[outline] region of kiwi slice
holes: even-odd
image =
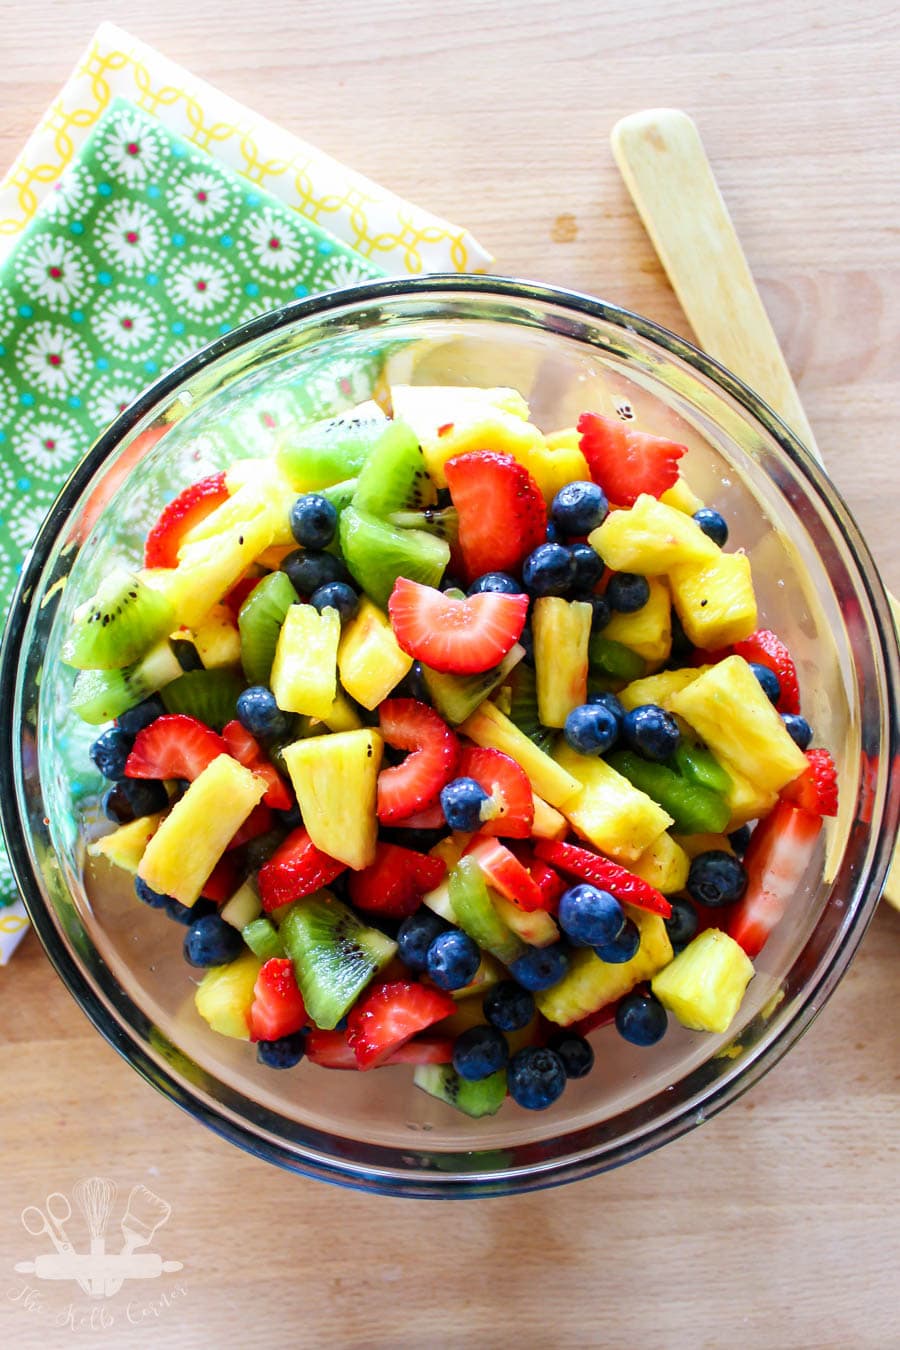
[[[510,691],[509,719],[547,754],[552,752],[555,733],[541,724],[538,713],[535,669],[519,661],[506,683]]]
[[[236,702],[244,687],[243,680],[227,669],[200,669],[184,673],[162,690],[162,700],[168,712],[188,715],[219,731],[237,715]]]
[[[458,924],[480,947],[489,952],[508,966],[525,953],[525,946],[503,921],[494,907],[481,870],[476,859],[463,856],[452,871],[449,878],[449,899]]]
[[[396,952],[396,944],[377,929],[368,927],[349,909],[325,890],[296,903],[281,922],[280,936],[293,963],[305,1006],[314,1023],[322,1029],[334,1029],[375,973],[389,962]]]
[[[276,457],[280,469],[298,492],[317,491],[331,486],[359,473],[386,426],[386,420],[379,412],[358,416],[352,410],[340,416],[311,424],[292,433],[292,443],[281,445]]]
[[[394,421],[387,424],[381,436],[372,449],[361,471],[353,503],[358,510],[383,518],[395,511],[420,511],[436,503],[436,489],[427,471],[421,447],[415,434],[407,424],[401,421]]]
[[[589,668],[591,673],[622,681],[629,682],[643,676],[646,669],[646,663],[642,657],[621,643],[598,634],[592,637],[589,644]]]
[[[507,1070],[502,1069],[483,1079],[476,1081],[463,1080],[451,1065],[421,1065],[414,1070],[414,1081],[416,1085],[430,1095],[454,1107],[466,1115],[475,1118],[496,1114],[504,1102],[507,1092]]]
[[[341,548],[346,566],[358,584],[380,608],[385,609],[397,577],[401,576],[437,588],[450,557],[450,548],[446,542],[422,531],[397,529],[350,504],[341,514],[339,531]]]
[[[356,476],[320,490],[320,495],[330,501],[339,515],[350,503],[356,491],[359,480]]]
[[[422,663],[421,672],[429,696],[435,708],[447,722],[455,725],[465,721],[520,662],[525,654],[524,647],[516,643],[499,665],[485,672],[468,676],[456,676],[435,671]]]
[[[239,610],[238,621],[241,644],[241,659],[245,674],[250,684],[267,684],[269,679],[281,628],[289,608],[300,600],[286,573],[279,571],[266,576],[250,593]]]
[[[272,958],[285,958],[285,952],[284,947],[278,932],[270,919],[264,916],[258,916],[243,927],[242,934],[245,942],[252,952],[264,962]]]
[[[168,642],[161,642],[138,661],[119,670],[84,670],[79,672],[74,685],[71,704],[73,711],[90,725],[98,725],[112,720],[183,675],[181,667]]]
[[[392,512],[387,516],[388,523],[397,528],[412,529],[420,529],[444,539],[451,545],[457,543],[459,532],[458,513],[453,506],[438,509],[430,507],[420,511],[400,510]]]
[[[101,584],[95,596],[74,611],[70,635],[62,648],[62,658],[67,664],[82,669],[114,670],[131,664],[177,625],[173,606],[161,592],[150,588],[132,573],[116,567]]]

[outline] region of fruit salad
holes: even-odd
[[[260,1063],[284,1071],[300,1064],[362,1072],[403,1065],[421,1089],[473,1118],[496,1113],[509,1097],[521,1108],[543,1111],[593,1068],[596,1036],[621,1036],[639,1057],[676,1021],[692,1031],[722,1034],[732,1025],[767,938],[803,889],[826,817],[837,812],[836,766],[802,714],[797,671],[786,645],[759,618],[748,556],[728,547],[728,522],[688,486],[685,446],[638,430],[637,424],[586,410],[576,426],[542,433],[516,390],[393,386],[388,397],[290,435],[268,459],[246,458],[180,492],[151,528],[142,560],[122,559],[74,616],[62,656],[75,669],[72,710],[99,728],[90,756],[108,783],[101,806],[115,828],[90,842],[91,866],[133,873],[135,899],[183,926],[185,967],[171,979],[195,982],[195,1012],[218,1034],[251,1042]]]

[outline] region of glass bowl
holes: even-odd
[[[769,1069],[803,1032],[845,971],[877,903],[897,831],[900,783],[889,785],[896,744],[897,647],[884,593],[860,533],[832,485],[791,433],[749,389],[703,354],[649,321],[584,296],[518,282],[478,276],[378,282],[296,304],[251,321],[161,378],[110,427],[67,482],[28,556],[7,625],[0,680],[8,718],[0,762],[3,826],[15,874],[47,954],[78,1002],[106,1038],[148,1081],[209,1127],[267,1160],[313,1176],[397,1196],[479,1196],[535,1189],[611,1168],[671,1140],[725,1106]],[[738,1018],[726,1035],[696,1034],[676,1026],[651,1050],[628,1046],[609,1028],[596,1032],[598,1066],[546,1113],[529,1113],[508,1102],[495,1118],[470,1120],[415,1088],[409,1068],[332,1074],[303,1062],[295,1072],[275,1073],[256,1064],[253,1046],[213,1034],[193,1011],[196,974],[180,958],[183,929],[134,900],[128,876],[86,856],[86,843],[105,828],[97,803],[101,785],[86,754],[95,730],[74,723],[67,710],[73,674],[58,658],[71,613],[116,557],[139,565],[144,534],[165,501],[189,482],[243,454],[264,455],[296,420],[333,412],[371,396],[386,379],[423,384],[511,385],[522,391],[543,431],[571,425],[584,409],[635,417],[638,426],[686,444],[691,486],[731,522],[730,547],[744,548],[752,559],[762,621],[779,631],[797,659],[806,714],[840,766],[841,809],[791,909],[764,949]]]

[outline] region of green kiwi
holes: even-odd
[[[299,602],[299,596],[285,573],[278,570],[259,582],[246,598],[239,611],[238,620],[241,644],[241,660],[247,680],[253,685],[268,683],[280,631],[288,610],[294,604]]]
[[[356,491],[359,481],[358,477],[353,477],[320,490],[320,495],[324,497],[331,502],[339,515],[350,503]]]
[[[549,755],[552,751],[555,733],[541,724],[538,713],[535,669],[520,661],[505,682],[510,690],[510,720],[542,750]]]
[[[460,1077],[451,1065],[421,1065],[414,1070],[414,1081],[417,1086],[433,1097],[454,1107],[466,1115],[475,1118],[496,1114],[505,1100],[507,1093],[507,1070],[502,1069],[481,1080],[469,1081]]]
[[[419,441],[412,429],[403,421],[394,421],[387,424],[381,436],[372,449],[361,471],[352,504],[359,510],[383,519],[396,510],[417,512],[434,505],[437,499],[436,488],[428,474]]]
[[[260,916],[247,923],[242,930],[242,935],[249,949],[264,962],[272,958],[285,958],[285,952],[284,947],[278,932],[268,917]]]
[[[504,682],[525,655],[525,648],[516,643],[499,665],[485,672],[468,676],[461,676],[442,673],[422,665],[422,676],[434,707],[446,721],[455,725],[465,721],[493,691],[497,686]]]
[[[454,507],[449,506],[441,509],[429,508],[418,511],[400,510],[392,512],[387,516],[387,522],[396,528],[423,530],[445,540],[452,545],[457,542],[459,533],[458,513]]]
[[[343,511],[340,518],[340,544],[346,566],[358,584],[376,604],[385,610],[396,579],[400,576],[434,587],[438,586],[449,561],[451,549],[445,541],[419,530],[399,530],[359,509],[353,504]]]
[[[525,953],[525,946],[504,922],[494,907],[481,870],[476,859],[463,856],[451,872],[449,879],[449,899],[458,925],[483,949],[508,966]]]
[[[367,926],[348,908],[325,891],[296,902],[281,922],[279,932],[287,952],[292,961],[305,1006],[313,1022],[322,1029],[334,1029],[375,973],[389,962],[396,952],[396,944],[378,930]]]
[[[374,412],[360,416],[351,411],[339,416],[311,424],[291,433],[293,443],[281,446],[277,453],[277,462],[282,472],[299,492],[320,491],[359,473],[386,426],[386,418]]]
[[[589,644],[589,668],[591,673],[626,682],[642,677],[646,669],[646,664],[643,658],[629,648],[618,642],[599,634],[592,637]]]
[[[141,581],[135,574],[116,567],[102,583],[94,597],[77,608],[73,616],[70,635],[62,648],[62,658],[67,664],[82,669],[114,670],[130,665],[176,626],[174,609],[167,598]]]
[[[79,672],[74,685],[71,705],[74,712],[90,725],[98,725],[112,720],[181,676],[181,667],[168,642],[161,642],[138,661],[120,670],[84,670]]]
[[[236,701],[245,686],[243,681],[231,671],[224,669],[198,670],[185,672],[163,689],[161,697],[168,712],[188,715],[219,731],[237,716]]]

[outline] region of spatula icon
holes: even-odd
[[[126,1209],[120,1224],[124,1240],[119,1256],[128,1257],[139,1248],[148,1245],[158,1228],[166,1222],[171,1214],[171,1206],[139,1182],[132,1189],[129,1195]],[[124,1280],[120,1279],[108,1282],[105,1290],[107,1298],[117,1292]]]

